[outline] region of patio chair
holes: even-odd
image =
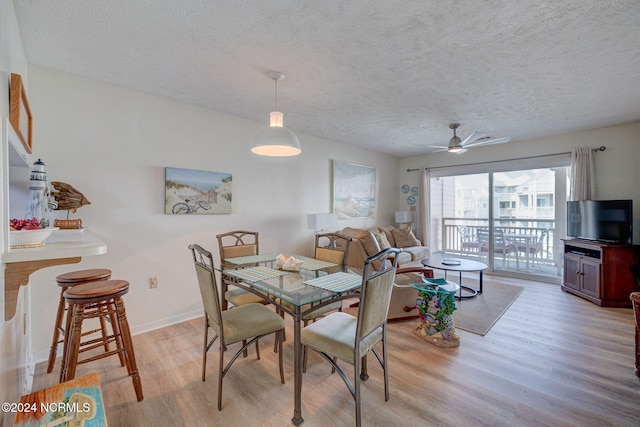
[[[521,241],[515,242],[516,249],[520,252],[526,253],[530,261],[536,265],[541,269],[540,260],[544,252],[544,241],[549,232],[549,228],[543,230],[539,237],[537,238],[535,242],[529,243]]]
[[[515,245],[506,241],[503,230],[498,229],[494,229],[494,240],[493,251],[494,255],[502,255],[503,268],[509,268],[511,254],[515,255],[517,269],[519,269],[519,262],[518,253]],[[489,229],[479,228],[477,231],[477,235],[480,248],[480,253],[488,256],[489,250]]]
[[[461,251],[464,253],[473,252],[477,252],[479,247],[479,242],[472,236],[468,226],[457,226],[461,241]]]

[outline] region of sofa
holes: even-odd
[[[415,236],[410,228],[404,227],[400,228],[392,226],[376,227],[366,229],[347,227],[338,232],[343,235],[352,239],[348,257],[346,264],[351,267],[358,269],[362,269],[366,258],[376,254],[382,250],[392,246],[403,250],[398,256],[398,267],[400,268],[406,264],[428,258],[429,254],[429,248],[423,245]]]
[[[363,229],[347,227],[337,232],[352,239],[346,264],[354,269],[362,269],[366,258],[390,246],[402,249],[402,252],[398,254],[398,267],[387,318],[391,320],[397,320],[418,317],[418,310],[416,306],[416,300],[419,292],[411,286],[415,283],[419,283],[422,277],[434,277],[432,270],[424,267],[420,261],[429,257],[429,248],[421,244],[409,228],[397,228],[392,226]]]

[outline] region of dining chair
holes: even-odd
[[[339,233],[318,233],[315,238],[314,258],[318,260],[329,262],[337,264],[336,266],[323,269],[326,273],[347,272],[346,260],[348,259],[352,238],[343,235]],[[311,321],[315,321],[320,318],[333,311],[342,311],[342,300],[326,305],[315,311],[310,312],[303,317],[303,326],[307,326]],[[303,355],[303,372],[306,372],[308,351],[305,347]],[[302,312],[312,307],[310,305],[303,307]]]
[[[363,278],[357,317],[345,312],[335,312],[303,328],[301,332],[301,341],[304,346],[315,351],[336,370],[345,383],[355,401],[356,417],[356,426],[361,426],[361,403],[360,380],[368,380],[367,365],[367,353],[372,351],[383,369],[384,377],[385,401],[389,401],[386,334],[387,315],[396,272],[399,249],[389,247],[375,255],[367,258],[364,265]],[[338,359],[353,366],[353,384],[339,365]],[[382,357],[375,347],[379,342],[382,347]],[[373,267],[379,265],[378,271]]]
[[[235,257],[259,255],[259,232],[240,230],[235,230],[228,232],[216,235],[218,242],[222,274],[224,274],[224,270],[227,265],[226,259]],[[254,303],[267,304],[268,300],[250,292],[237,288],[229,289],[224,280],[222,282],[222,289],[223,293],[222,310],[226,310],[229,302],[235,307],[247,304]]]
[[[346,236],[339,233],[320,233],[315,235],[314,259],[335,263],[338,266],[325,269],[328,272],[339,272],[337,271],[347,272],[347,267],[346,262],[348,258],[351,244],[352,238]]]
[[[352,239],[341,234],[337,233],[320,233],[315,235],[314,259],[333,263],[338,265],[331,267],[321,269],[327,273],[347,272],[346,259],[347,261]],[[342,311],[342,300],[326,305],[315,311],[310,312],[303,317],[303,326],[307,326],[310,321],[314,321],[330,312],[337,310]],[[303,359],[303,372],[306,372],[307,360],[307,352],[305,348]],[[281,304],[293,311],[293,305],[285,301],[281,301]],[[313,306],[310,304],[301,307],[302,312],[306,311]],[[284,312],[280,311],[279,313],[284,317]],[[319,301],[318,304],[323,301]]]
[[[202,371],[202,382],[206,377],[206,364],[207,352],[219,337],[218,403],[218,410],[222,409],[222,389],[223,379],[237,358],[262,337],[273,333],[279,349],[279,367],[281,383],[285,384],[283,368],[282,339],[285,325],[284,321],[278,314],[261,304],[256,303],[243,305],[230,310],[222,310],[221,303],[215,276],[212,254],[197,244],[193,244],[188,246],[192,253],[205,314],[204,337]],[[224,354],[229,345],[242,342],[241,348],[234,353],[226,366],[224,360]],[[210,328],[216,335],[209,341],[208,336]],[[256,344],[257,359],[260,359],[259,348]]]

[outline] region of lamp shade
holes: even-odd
[[[280,157],[297,155],[301,153],[300,143],[295,134],[288,129],[281,125],[273,124],[273,115],[270,127],[266,129],[256,136],[251,151],[260,155]],[[279,112],[271,112],[272,115]]]
[[[284,127],[283,113],[278,111],[277,94],[277,81],[284,79],[284,74],[276,71],[267,72],[268,77],[275,81],[275,103],[276,109],[270,113],[269,127],[255,137],[251,151],[256,154],[260,155],[277,157],[292,156],[300,154],[302,150],[298,139],[295,134],[288,129]]]
[[[409,211],[397,211],[399,212],[395,212],[395,222],[399,224],[412,223],[413,221],[413,213]]]
[[[336,214],[332,213],[316,213],[314,214],[308,214],[308,229],[313,230],[328,230],[337,228],[337,218]]]

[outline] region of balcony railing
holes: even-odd
[[[557,258],[554,244],[555,238],[555,220],[551,219],[525,218],[495,218],[494,223],[494,229],[503,231],[507,242],[517,243],[526,241],[531,244],[538,243],[541,250],[536,251],[535,258],[533,254],[529,254],[531,262],[539,263],[540,265],[557,266]],[[448,217],[442,219],[440,223],[441,230],[434,230],[442,239],[438,242],[432,242],[436,252],[468,256],[481,256],[478,246],[473,243],[478,242],[478,229],[488,229],[489,223],[488,218],[466,218]],[[521,259],[525,260],[526,254],[520,254]]]

